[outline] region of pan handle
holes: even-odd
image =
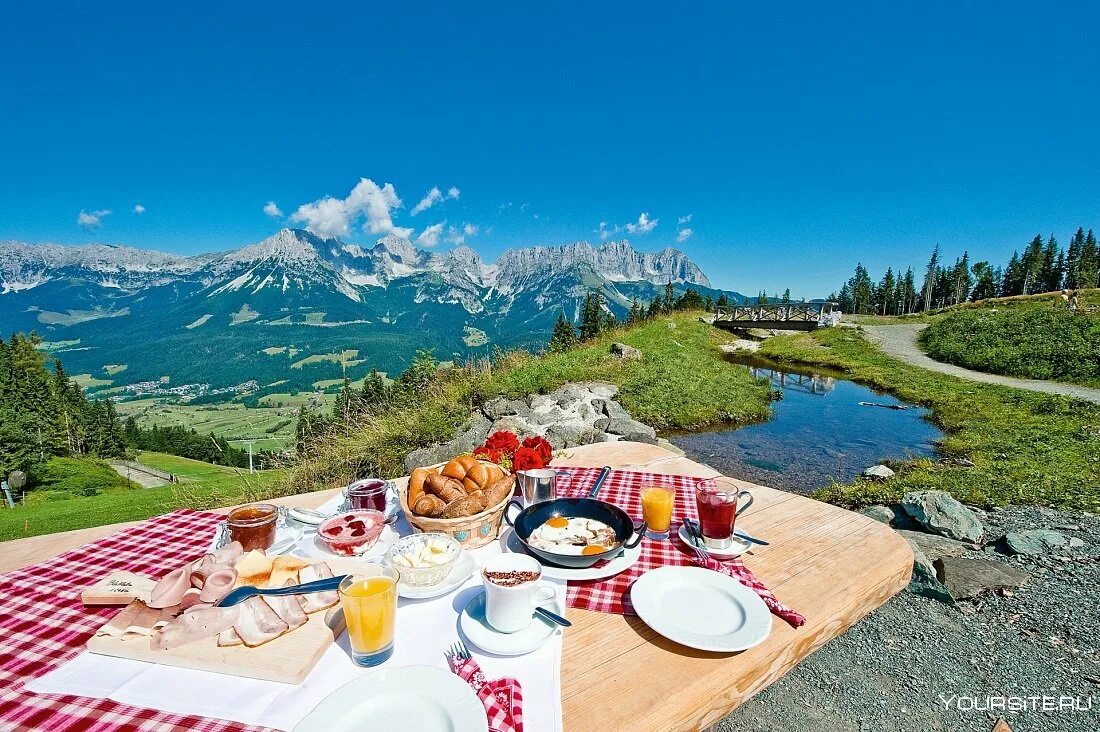
[[[514,528],[514,517],[509,515],[509,510],[514,506],[518,507],[522,513],[523,507],[518,499],[512,499],[506,506],[503,512],[503,517],[505,521],[509,526]]]
[[[612,469],[610,466],[604,466],[601,471],[597,479],[590,490],[588,496],[590,498],[596,498],[605,481]]]
[[[643,521],[640,527],[635,529],[635,536],[623,543],[624,549],[633,549],[639,544],[648,528],[647,523]]]

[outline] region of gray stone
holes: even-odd
[[[910,543],[911,547],[918,548],[932,562],[945,557],[958,557],[971,551],[973,545],[937,535],[907,530],[898,530],[898,533]]]
[[[973,598],[989,590],[1020,587],[1030,578],[1028,574],[999,561],[952,557],[945,557],[934,562],[937,578],[947,589],[951,596],[957,600]]]
[[[1086,546],[1086,542],[1079,538],[1075,537],[1071,537],[1069,540],[1068,546],[1072,548],[1078,548]]]
[[[657,438],[657,445],[671,452],[680,456],[684,456],[686,455],[685,451],[680,448],[666,439],[662,438]]]
[[[889,507],[881,505],[875,505],[862,508],[858,513],[867,516],[875,520],[888,525],[894,520],[894,511]]]
[[[673,330],[677,329],[677,325],[673,320],[672,322],[671,320],[667,322],[667,327],[671,330]]]
[[[616,342],[611,345],[611,353],[618,358],[626,360],[640,360],[642,357],[642,352],[635,348],[625,344]]]
[[[895,471],[882,464],[869,467],[863,471],[862,475],[869,478],[881,480],[887,479],[895,475]]]
[[[619,390],[617,385],[601,382],[583,382],[576,385],[587,390],[599,398],[606,399],[610,399],[617,395]]]
[[[602,432],[606,432],[607,428],[611,421],[608,417],[602,417],[594,420],[593,425],[594,428]]]
[[[488,432],[490,434],[500,431],[510,431],[521,437],[530,431],[528,428],[529,423],[515,416],[505,416],[493,422]]]
[[[917,547],[913,546],[914,564],[910,582],[907,588],[910,592],[951,605],[955,604],[954,599],[944,585],[938,579],[936,570],[933,564]]]
[[[459,454],[472,451],[475,447],[483,443],[490,432],[490,421],[479,412],[473,412],[469,421],[461,433],[449,441],[413,451],[406,457],[405,466],[409,472],[416,467],[435,464],[447,461]]]
[[[1051,550],[1073,545],[1070,538],[1056,531],[1045,529],[1032,529],[1006,533],[1004,543],[1008,553],[1016,555],[1037,555],[1044,554]],[[1085,544],[1078,539],[1078,546]]]
[[[545,436],[555,450],[562,449],[598,441],[599,433],[595,430],[585,427],[580,427],[570,424],[553,424],[548,429]]]
[[[654,428],[632,419],[611,419],[606,427],[606,431],[611,433],[620,435],[629,440],[635,439],[631,435],[644,435],[652,440],[652,444],[656,444],[656,434]]]
[[[932,490],[908,493],[904,496],[901,504],[906,512],[930,532],[958,540],[980,542],[984,532],[984,527],[976,515],[944,491]]]
[[[486,402],[482,407],[483,414],[491,420],[495,420],[505,416],[523,415],[529,413],[530,411],[525,401],[521,400],[509,400],[501,397]]]

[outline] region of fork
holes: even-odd
[[[704,549],[700,546],[702,542],[701,538],[697,535],[695,527],[688,518],[684,518],[683,523],[688,535],[692,541],[687,542],[705,568],[710,566],[710,558]]]
[[[457,642],[452,644],[450,648],[451,656],[459,658],[463,660],[469,660],[471,657],[468,650],[460,638]]]

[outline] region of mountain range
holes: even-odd
[[[348,373],[354,380],[373,368],[389,372],[401,370],[417,349],[431,349],[442,360],[482,354],[493,348],[543,346],[560,310],[575,318],[586,293],[594,287],[604,291],[610,311],[624,317],[634,296],[647,302],[671,281],[679,291],[691,286],[705,295],[719,296],[704,273],[684,253],[674,249],[642,254],[624,240],[595,246],[585,242],[508,250],[490,264],[465,245],[445,252],[427,252],[392,234],[367,247],[297,229],[284,229],[261,242],[229,252],[188,257],[130,247],[97,244],[78,246],[0,242],[0,333],[36,330],[72,373],[89,373],[111,389],[146,381],[176,387],[201,384],[213,389],[251,380],[275,390],[305,389]]]

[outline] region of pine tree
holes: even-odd
[[[1097,241],[1092,229],[1089,229],[1082,248],[1078,273],[1078,288],[1092,288],[1100,286],[1100,250],[1098,248]]]
[[[632,325],[640,323],[644,318],[644,311],[636,295],[632,300],[627,322]],[[563,318],[564,314],[558,317],[560,322]],[[570,329],[572,329],[572,325],[570,324]],[[555,326],[556,331],[558,326]]]
[[[1056,239],[1052,233],[1044,246],[1042,250],[1035,292],[1048,292],[1060,289],[1062,274],[1059,268],[1058,261],[1060,253]]]
[[[917,292],[915,286],[915,277],[911,267],[908,267],[905,275],[903,279],[903,309],[905,314],[912,312],[916,309],[916,302]]]
[[[553,352],[562,352],[567,350],[575,345],[577,341],[577,334],[572,322],[566,318],[564,311],[561,311],[554,328],[548,346],[549,350]],[[634,312],[632,307],[632,318]]]
[[[883,315],[887,314],[888,310],[892,305],[895,295],[896,285],[894,273],[892,268],[888,267],[883,277],[878,286],[876,293],[876,311]]]
[[[931,310],[936,279],[937,271],[939,267],[940,253],[940,245],[937,243],[932,253],[926,269],[924,282],[922,290],[924,299],[923,310],[925,313]]]
[[[730,300],[727,294],[723,292],[721,293],[716,302],[716,308],[720,310],[728,310],[731,306]]]
[[[653,319],[657,317],[661,314],[661,302],[660,298],[654,298],[649,304],[646,316],[649,319]]]
[[[372,368],[369,374],[364,378],[359,397],[362,408],[369,410],[375,410],[384,405],[388,402],[389,390],[384,378],[377,370]]]
[[[1041,235],[1037,234],[1028,245],[1021,260],[1023,279],[1022,290],[1020,294],[1033,294],[1040,291],[1043,259],[1043,241]]]
[[[597,290],[591,290],[586,297],[582,309],[582,318],[579,328],[581,340],[589,340],[599,335],[605,323],[603,315],[604,307],[604,299],[602,293]]]
[[[791,302],[791,298],[790,289],[786,288],[782,296],[781,301],[782,304],[788,304]]]
[[[768,302],[768,298],[766,290],[761,290],[758,295],[757,300],[757,305],[766,305]]]
[[[334,420],[338,422],[345,422],[355,417],[358,412],[358,396],[352,388],[349,377],[345,373],[339,394],[333,405],[332,415]]]
[[[1014,296],[1023,294],[1024,284],[1026,279],[1024,270],[1021,259],[1017,251],[1014,251],[1004,271],[1001,290],[1001,296]]]
[[[662,309],[665,314],[670,314],[673,310],[675,302],[675,290],[671,279],[669,279],[665,286],[662,305]]]
[[[1082,251],[1084,247],[1086,238],[1083,228],[1079,227],[1071,240],[1066,254],[1064,287],[1068,289],[1078,289],[1079,285],[1080,265]]]

